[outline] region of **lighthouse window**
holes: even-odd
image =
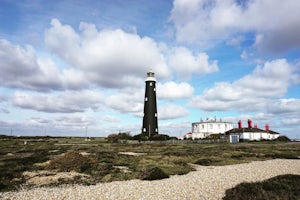
[[[157,113],[155,113],[155,117],[157,117]]]
[[[153,84],[151,81],[149,85],[152,86]]]
[[[156,88],[152,89],[155,91],[156,91]]]
[[[143,132],[147,131],[146,130],[146,128],[143,128]]]
[[[157,132],[158,130],[156,127],[155,131]]]
[[[149,98],[145,97],[145,101],[148,101],[148,99]]]

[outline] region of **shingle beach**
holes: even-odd
[[[167,179],[152,181],[144,181],[138,180],[122,181],[107,183],[100,183],[96,185],[89,186],[75,185],[56,187],[52,188],[46,187],[3,193],[0,194],[0,199],[29,200],[48,200],[53,199],[60,200],[82,200],[105,199],[123,199],[149,199],[153,200],[160,199],[176,199],[180,200],[185,199],[221,199],[225,194],[226,189],[229,189],[242,182],[253,182],[265,180],[278,175],[287,174],[296,174],[300,175],[300,160],[274,159],[276,160],[258,161],[242,164],[223,166],[196,166],[196,171],[191,172],[186,175],[177,176],[173,176]]]

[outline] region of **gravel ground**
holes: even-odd
[[[79,185],[71,186],[64,186],[52,188],[45,187],[26,190],[21,190],[14,192],[0,193],[0,199],[29,200],[36,200],[41,199],[45,200],[54,199],[75,200],[112,199],[154,199],[165,199],[167,200],[176,199],[180,200],[185,199],[221,199],[225,194],[225,190],[233,187],[242,182],[253,182],[265,180],[278,175],[287,174],[296,174],[300,175],[300,160],[296,160],[274,159],[276,160],[259,161],[243,164],[223,166],[196,166],[197,171],[190,172],[189,174],[180,176],[173,176],[168,179],[153,181],[147,181],[135,180],[106,183],[102,183],[91,186],[83,186]]]

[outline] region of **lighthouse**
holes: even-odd
[[[142,129],[142,133],[147,136],[150,137],[154,135],[158,134],[158,129],[157,112],[156,93],[156,83],[155,74],[151,69],[148,73],[147,71],[147,76],[145,82],[145,90],[144,107],[143,124]]]

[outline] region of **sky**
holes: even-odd
[[[272,130],[292,138],[300,138],[300,1],[294,0],[149,0],[53,0],[49,1],[33,0],[0,0],[0,134],[17,135],[82,136],[103,137],[113,133],[129,132],[133,135],[141,133],[146,74],[150,69],[155,72],[157,89],[158,119],[159,133],[174,136],[180,136],[191,131],[191,123],[210,118],[232,122],[235,128],[239,119],[245,127],[249,118],[262,130],[267,122]]]

